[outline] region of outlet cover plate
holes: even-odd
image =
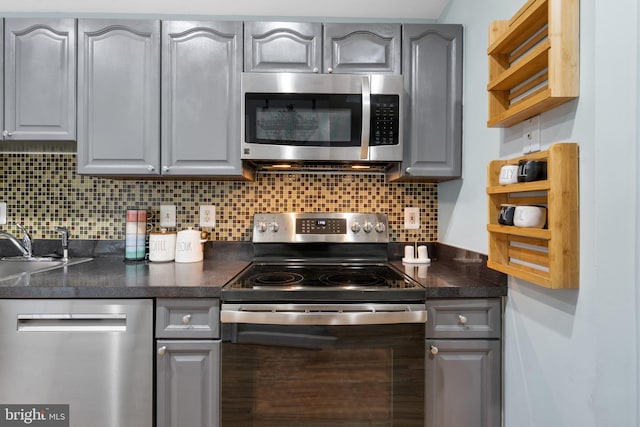
[[[215,206],[209,205],[200,205],[200,227],[206,227],[215,228]]]
[[[161,205],[160,210],[160,227],[176,227],[176,205]]]
[[[420,229],[420,208],[414,207],[406,207],[404,210],[404,229]]]

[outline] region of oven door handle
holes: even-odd
[[[370,126],[371,106],[371,87],[370,76],[364,75],[362,78],[362,118],[361,141],[361,146],[360,159],[366,160],[369,156]]]
[[[340,304],[336,305],[326,304],[260,304],[224,303],[221,308],[221,323],[241,323],[287,325],[364,325],[387,324],[422,323],[427,322],[427,313],[425,304]]]

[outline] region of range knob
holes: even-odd
[[[366,233],[370,233],[373,229],[374,228],[372,224],[368,221],[364,223],[363,229]]]
[[[361,228],[360,224],[356,221],[357,222],[353,222],[351,226],[351,230],[355,233],[358,233],[361,229]]]
[[[267,228],[267,224],[264,222],[259,222],[257,225],[257,230],[260,232],[266,232]]]
[[[279,225],[278,223],[274,221],[269,226],[272,232],[278,232],[279,230]]]
[[[386,227],[384,223],[382,222],[378,222],[375,227],[376,232],[381,233],[383,233],[386,229]]]

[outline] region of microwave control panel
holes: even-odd
[[[379,95],[371,94],[371,115],[370,146],[391,145],[398,145],[399,141],[399,95]]]

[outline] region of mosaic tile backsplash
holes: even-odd
[[[145,209],[156,214],[151,226],[157,230],[160,205],[176,205],[178,230],[188,227],[198,228],[198,205],[214,205],[216,209],[216,228],[203,230],[211,232],[210,240],[225,241],[251,241],[252,215],[257,212],[339,212],[344,211],[386,213],[389,217],[389,231],[392,242],[437,241],[437,185],[432,183],[387,183],[381,175],[365,175],[259,174],[254,182],[179,180],[124,180],[80,175],[76,174],[76,158],[74,154],[18,154],[0,153],[0,202],[7,202],[8,221],[21,222],[36,239],[59,239],[53,229],[56,225],[70,228],[72,239],[124,239],[125,215],[126,208]],[[420,207],[420,230],[405,230],[403,210],[406,206]],[[0,227],[13,232],[18,230],[9,224]]]

